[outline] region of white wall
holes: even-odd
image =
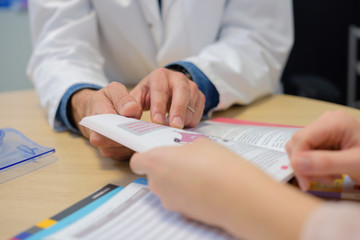
[[[32,83],[27,78],[25,74],[26,66],[31,53],[31,42],[29,24],[28,15],[26,11],[20,10],[14,10],[0,9],[0,92],[33,88]]]

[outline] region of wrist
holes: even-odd
[[[187,70],[187,69],[180,65],[173,65],[166,67],[168,69],[179,72],[183,73],[188,79],[192,81],[193,80],[191,75]]]
[[[254,179],[249,181],[256,184],[250,184],[246,183],[248,190],[242,192],[238,191],[232,200],[237,204],[233,210],[232,217],[226,224],[226,228],[235,235],[251,239],[299,239],[310,215],[320,204],[321,200],[303,193],[293,187],[273,181],[268,178],[269,182],[262,181],[257,181]],[[262,232],[257,230],[262,228]]]
[[[86,106],[89,102],[92,96],[96,91],[97,90],[89,89],[81,89],[73,94],[70,100],[69,109],[68,108],[69,120],[72,121],[74,125],[75,124],[78,129],[82,132],[79,123],[83,117],[87,116],[86,112],[87,108]]]

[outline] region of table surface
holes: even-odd
[[[67,132],[54,132],[48,124],[46,114],[41,108],[35,91],[31,90],[0,93],[0,128],[10,127],[19,130],[26,136],[41,145],[55,148],[57,161],[47,166],[7,182],[0,184],[0,239],[7,239],[43,220],[49,218],[109,183],[125,186],[137,178],[130,170],[128,161],[118,161],[101,156],[96,148],[90,145],[87,140],[77,135]],[[273,96],[265,97],[248,106],[234,106],[227,110],[214,113],[213,117],[221,116],[254,121],[304,126],[310,123],[326,110],[344,109],[360,120],[360,111],[349,107],[310,99],[287,95],[275,95]],[[148,119],[148,113],[144,113],[143,119]]]

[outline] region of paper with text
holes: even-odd
[[[125,239],[130,240],[147,239],[168,240],[166,239],[179,240],[185,239],[200,240],[226,240],[235,239],[221,229],[205,225],[201,223],[187,219],[179,214],[171,211],[165,210],[162,206],[160,201],[155,195],[151,193],[146,185],[135,183],[131,183],[116,195],[104,204],[83,218],[66,228],[50,236],[45,239],[52,240],[66,239],[70,240],[91,239]]]
[[[137,152],[143,152],[157,147],[166,146],[174,146],[192,142],[198,138],[205,137],[225,146],[241,156],[261,169],[276,180],[284,182],[289,180],[293,175],[293,171],[286,153],[285,152],[285,144],[299,128],[243,125],[237,124],[220,123],[208,121],[200,123],[197,127],[190,129],[184,130],[162,125],[151,123],[114,114],[103,114],[85,118],[79,123]]]
[[[260,126],[242,125],[236,124],[222,123],[207,121],[205,122],[199,123],[199,125],[191,130],[201,133],[208,136],[212,136],[231,141],[263,147],[283,152],[285,152],[285,145],[291,138],[294,133],[299,130],[299,128],[289,127],[282,127]]]

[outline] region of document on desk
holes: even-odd
[[[223,230],[200,223],[186,218],[177,213],[166,210],[162,207],[160,200],[150,192],[144,179],[139,179],[126,187],[105,203],[81,219],[45,239],[52,240],[69,239],[73,240],[82,239],[155,239],[159,240],[164,239],[207,239],[211,240],[226,239],[235,239]]]
[[[285,151],[285,144],[299,128],[291,127],[265,125],[263,124],[232,124],[224,122],[207,121],[199,123],[197,127],[184,130],[147,122],[114,114],[101,114],[83,118],[80,124],[109,138],[137,152],[143,152],[157,147],[168,146],[180,146],[183,144],[190,144],[194,141],[199,138],[205,137],[225,146],[262,170],[277,181],[285,182],[294,176],[289,160]]]

